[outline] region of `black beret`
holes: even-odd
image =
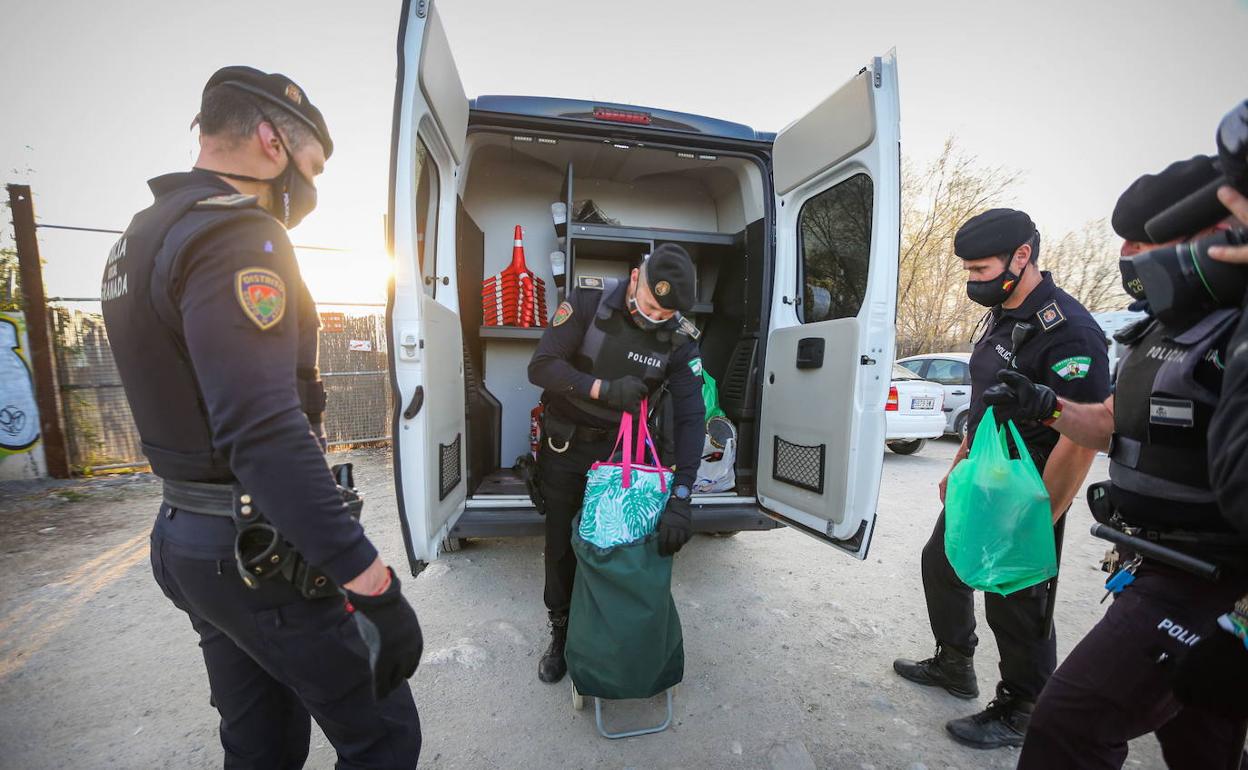
[[[963,260],[971,260],[1013,253],[1019,246],[1031,240],[1037,231],[1032,219],[1024,212],[1006,208],[994,208],[981,213],[967,220],[958,230],[954,238],[954,253]]]
[[[263,112],[267,106],[278,106],[301,121],[313,132],[323,147],[326,159],[332,155],[333,145],[326,123],[319,109],[312,104],[303,90],[289,78],[279,73],[265,73],[249,66],[229,66],[220,69],[210,77],[204,88],[204,93],[217,86],[224,85],[243,91],[261,100],[260,106]]]
[[[689,254],[680,246],[668,243],[659,245],[649,256],[644,263],[643,270],[648,287],[659,305],[667,309],[687,312],[693,307],[695,300],[695,269]]]
[[[1111,219],[1111,224],[1115,232],[1125,240],[1150,243],[1154,240],[1146,233],[1145,225],[1152,217],[1213,181],[1221,177],[1213,157],[1205,155],[1198,155],[1189,159],[1172,163],[1159,173],[1143,175],[1130,185],[1117,201]]]

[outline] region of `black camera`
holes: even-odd
[[[1238,228],[1220,232],[1195,240],[1163,247],[1139,254],[1124,264],[1124,285],[1134,294],[1132,283],[1148,301],[1152,312],[1165,323],[1174,325],[1220,308],[1239,306],[1244,300],[1248,285],[1248,267],[1219,261],[1210,257],[1208,251],[1211,246],[1236,246],[1248,244],[1248,230]],[[1134,280],[1127,272],[1134,272]]]

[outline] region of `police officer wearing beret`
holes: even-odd
[[[1002,370],[1021,373],[1069,399],[1102,400],[1109,394],[1107,346],[1103,332],[1081,303],[1056,286],[1050,274],[1038,268],[1039,235],[1029,215],[1012,209],[992,209],[967,220],[955,235],[954,250],[968,272],[967,296],[989,309],[976,329],[970,361],[972,392],[967,435],[952,464],[965,460],[987,406],[985,395]],[[1050,585],[1044,584],[1007,595],[985,594],[986,615],[1000,650],[1000,679],[993,702],[981,713],[947,722],[946,729],[956,741],[979,749],[1021,745],[1034,703],[1056,664],[1056,648],[1049,604]],[[924,685],[941,687],[959,698],[972,699],[980,694],[972,659],[976,645],[973,591],[957,577],[944,552],[945,520],[943,510],[922,553],[922,573],[930,624],[937,644],[935,656],[919,661],[897,659],[893,669],[905,679]],[[1045,421],[1018,424],[1028,452],[1044,477],[1055,524],[1070,505],[1096,453],[1060,436]],[[943,504],[948,473],[938,487]]]
[[[566,673],[564,650],[576,562],[571,546],[571,524],[580,509],[590,466],[610,455],[623,412],[637,413],[642,399],[653,399],[665,384],[671,399],[674,439],[674,487],[658,525],[659,554],[669,556],[679,551],[692,535],[690,497],[704,443],[705,422],[698,329],[680,314],[693,307],[695,296],[695,268],[686,250],[674,244],[662,244],[624,281],[581,276],[568,298],[558,308],[529,365],[529,380],[544,390],[543,440],[538,458],[539,485],[545,517],[545,600],[552,629],[552,641],[539,663],[539,679],[557,683]]]
[[[199,116],[200,153],[194,169],[151,179],[154,203],[136,215],[108,257],[102,288],[104,318],[121,379],[152,470],[164,480],[164,498],[151,535],[151,558],[156,581],[198,632],[228,768],[301,768],[308,753],[311,715],[334,745],[341,767],[414,768],[422,745],[418,714],[406,680],[417,667],[423,644],[419,625],[394,576],[353,516],[324,458],[321,420],[326,400],[316,367],[318,319],[286,233],[316,207],[314,181],[334,149],[325,121],[302,88],[283,75],[229,66],[215,73],[204,88]]]
[[[1106,584],[1118,591],[1109,610],[1052,675],[1036,706],[1019,762],[1019,768],[1122,767],[1130,740],[1154,731],[1169,767],[1240,768],[1248,711],[1248,653],[1240,639],[1220,629],[1216,621],[1248,592],[1248,520],[1245,516],[1243,390],[1234,388],[1228,360],[1236,362],[1241,381],[1245,362],[1232,343],[1238,324],[1245,339],[1242,305],[1156,317],[1132,261],[1163,244],[1152,243],[1144,224],[1155,215],[1220,177],[1211,157],[1198,156],[1137,180],[1120,197],[1111,222],[1124,241],[1121,251],[1124,286],[1148,317],[1117,334],[1128,349],[1120,364],[1113,395],[1088,403],[1055,394],[1040,384],[1017,379],[1001,384],[1002,407],[1021,420],[1059,413],[1052,427],[1083,446],[1108,451],[1110,480],[1089,488],[1089,501],[1097,521],[1140,539],[1218,566],[1222,574],[1216,581],[1196,576],[1157,556],[1145,554],[1138,560],[1122,546],[1109,559],[1116,573]],[[1189,236],[1194,239],[1230,225],[1225,222]]]

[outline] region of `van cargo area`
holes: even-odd
[[[691,254],[697,269],[697,304],[687,316],[698,326],[704,370],[717,380],[720,406],[739,433],[734,490],[697,496],[699,529],[762,529],[777,526],[756,508],[755,483],[758,358],[767,251],[762,166],[754,156],[653,147],[598,137],[570,137],[470,126],[458,198],[456,245],[459,314],[464,342],[468,511],[451,533],[453,537],[540,533],[540,521],[532,510],[523,482],[513,470],[516,459],[530,452],[531,411],[539,404],[540,390],[529,382],[527,368],[537,344],[565,295],[583,278],[628,280],[629,271],[660,243],[678,243]],[[544,289],[545,322],[532,326],[486,324],[492,301],[482,284],[512,264],[515,227],[520,226],[526,266]]]

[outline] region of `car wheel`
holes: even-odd
[[[961,441],[965,441],[967,436],[968,417],[968,413],[964,412],[955,419],[955,432]]]
[[[441,552],[446,553],[458,552],[463,548],[463,539],[459,538],[448,537],[443,540],[441,548]]]
[[[901,455],[910,455],[919,451],[925,443],[925,439],[912,439],[914,440],[886,442],[890,450]]]

